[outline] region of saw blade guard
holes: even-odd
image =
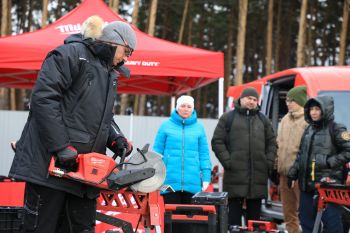
[[[152,168],[156,170],[154,176],[132,185],[130,187],[133,191],[138,192],[149,193],[160,189],[164,182],[166,175],[166,168],[162,158],[163,156],[155,152],[151,151],[137,150],[139,151],[131,155],[128,160],[124,165],[124,169],[128,170],[139,169]]]

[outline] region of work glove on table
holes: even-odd
[[[131,142],[130,142],[124,137],[121,136],[116,139],[116,140],[112,142],[111,147],[110,149],[118,156],[122,156],[123,151],[125,148],[126,152],[126,156],[130,155],[133,149]]]
[[[56,153],[56,166],[60,168],[64,169],[69,172],[70,171],[76,171],[78,165],[77,162],[78,153],[76,149],[72,146],[69,146],[61,150]]]

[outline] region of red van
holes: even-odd
[[[350,130],[350,66],[330,66],[328,67],[311,67],[295,68],[289,69],[266,76],[261,79],[252,82],[237,86],[230,87],[227,92],[228,102],[228,107],[232,107],[232,100],[239,98],[242,91],[245,87],[255,87],[260,94],[259,102],[263,113],[268,116],[272,123],[275,132],[277,132],[278,123],[287,112],[287,108],[285,102],[287,92],[292,88],[299,85],[306,85],[308,97],[328,95],[334,97],[335,113],[335,121],[345,124],[348,130]],[[282,207],[279,201],[275,201],[271,197],[271,190],[276,191],[277,189],[273,185],[269,185],[269,199],[262,205],[262,216],[271,219],[283,221]]]

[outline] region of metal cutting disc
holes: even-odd
[[[158,190],[162,185],[165,179],[166,175],[166,168],[162,159],[162,155],[151,151],[144,153],[144,154],[147,159],[145,163],[142,163],[144,159],[140,152],[133,154],[127,162],[130,163],[137,164],[141,163],[143,164],[138,165],[126,164],[124,169],[129,170],[147,168],[155,168],[155,173],[153,177],[147,179],[132,185],[129,187],[134,191],[149,193]]]

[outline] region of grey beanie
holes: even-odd
[[[108,42],[115,43],[129,47],[133,50],[135,50],[136,44],[136,35],[134,31],[130,25],[128,23],[120,21],[114,21],[105,26],[102,31],[102,34],[98,39],[102,41]]]
[[[259,95],[256,89],[252,87],[248,87],[244,89],[240,97],[240,98],[249,97],[247,96],[252,96],[258,99],[259,99]]]

